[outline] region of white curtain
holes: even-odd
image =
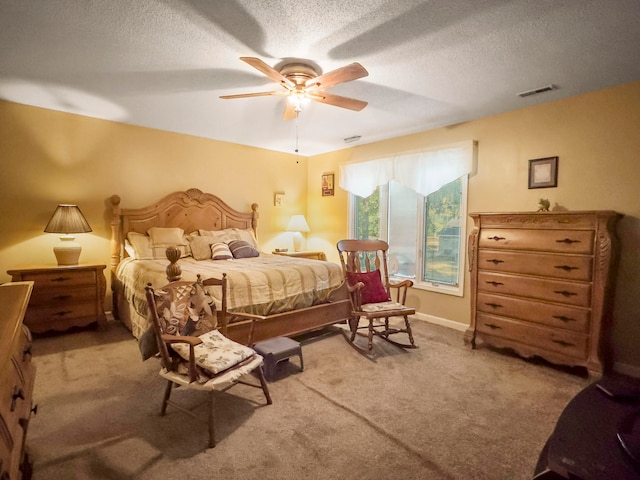
[[[474,142],[466,142],[451,147],[362,162],[340,164],[340,172],[339,183],[342,188],[361,197],[367,197],[372,194],[377,186],[386,184],[390,180],[394,180],[424,196],[426,196],[463,175],[471,173],[474,167]]]

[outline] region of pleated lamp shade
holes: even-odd
[[[304,216],[305,215],[298,214],[292,216],[289,223],[287,227],[287,231],[294,231],[293,238],[294,251],[300,251],[301,249],[303,239],[301,232],[309,232],[310,230],[309,226]]]
[[[67,204],[59,204],[53,214],[44,230],[47,233],[57,233],[64,234],[60,236],[60,241],[54,248],[54,253],[59,265],[77,265],[81,251],[81,246],[75,241],[75,237],[71,234],[82,233],[87,233],[93,231],[77,205]]]

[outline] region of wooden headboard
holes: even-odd
[[[146,234],[150,227],[180,227],[188,234],[199,229],[210,230],[222,230],[228,228],[252,229],[257,239],[258,206],[255,202],[251,206],[251,212],[240,212],[232,208],[215,195],[203,192],[196,188],[192,188],[185,191],[179,191],[167,195],[152,205],[137,209],[124,209],[120,207],[121,198],[117,195],[110,196],[111,212],[111,268],[114,272],[124,254],[124,240],[129,232],[136,232]]]

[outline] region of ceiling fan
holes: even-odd
[[[311,100],[356,111],[362,110],[369,102],[327,93],[325,90],[335,85],[367,76],[368,72],[363,66],[356,62],[320,75],[314,67],[304,62],[299,62],[284,64],[278,71],[258,58],[252,57],[240,57],[241,60],[247,63],[281,85],[285,90],[219,96],[223,99],[231,99],[264,96],[287,96],[288,100],[284,115],[285,120],[296,118],[302,108],[302,104],[307,100]]]

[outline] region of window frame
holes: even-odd
[[[466,264],[467,222],[468,174],[460,177],[462,179],[460,207],[460,230],[458,276],[458,285],[451,285],[428,281],[422,279],[424,254],[423,248],[425,231],[426,203],[424,195],[416,193],[418,205],[416,222],[416,252],[415,275],[412,279],[414,283],[413,287],[417,289],[461,297],[464,295],[465,268]],[[379,229],[381,239],[388,242],[389,220],[389,184],[380,185],[380,222]],[[349,193],[348,199],[349,217],[349,233],[353,239],[356,231],[355,218],[356,195]],[[408,278],[403,276],[390,276],[399,280]]]

